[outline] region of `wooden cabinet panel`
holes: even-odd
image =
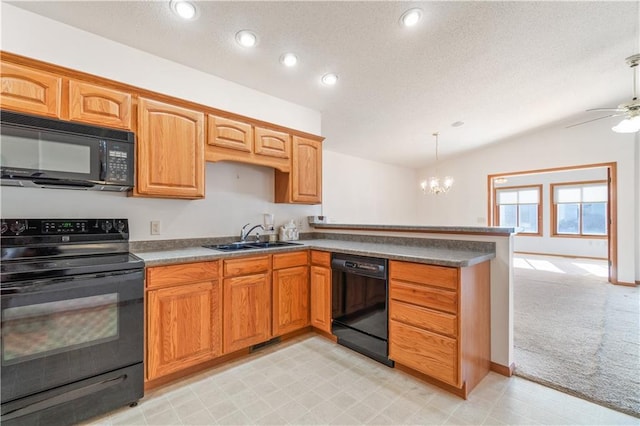
[[[296,252],[291,253],[275,254],[273,256],[273,269],[276,270],[277,269],[288,268],[296,266],[304,266],[308,264],[308,250]]]
[[[57,118],[61,115],[62,76],[3,61],[0,67],[1,87],[0,106],[4,109]]]
[[[271,337],[271,282],[268,273],[263,273],[224,279],[223,297],[224,301],[223,310],[223,326],[224,330],[223,337],[223,352],[228,353],[266,341]]]
[[[213,358],[221,353],[220,294],[220,286],[218,281],[208,281],[147,291],[147,379],[151,380]]]
[[[457,340],[391,320],[389,324],[390,339],[389,344],[389,357],[402,364],[415,369],[451,385],[458,387],[460,384],[458,380]]]
[[[390,279],[399,280],[446,288],[456,290],[458,285],[458,268],[422,264],[396,261],[389,261],[389,273]]]
[[[310,313],[312,326],[327,333],[331,333],[331,303],[332,299],[331,292],[331,271],[329,268],[312,265],[310,269]]]
[[[308,266],[298,266],[289,268],[276,270],[273,273],[273,336],[278,336],[303,328],[309,324],[309,271]]]
[[[288,133],[280,132],[255,126],[255,138],[254,151],[256,155],[288,159],[290,158],[291,146],[291,137]]]
[[[245,275],[268,271],[270,267],[270,256],[262,256],[260,257],[243,258],[233,259],[227,259],[223,260],[223,274],[225,277]]]
[[[391,280],[390,285],[390,299],[402,301],[409,303],[413,303],[438,310],[445,311],[454,314],[458,313],[458,298],[456,292],[412,283],[407,283],[399,281]]]
[[[203,262],[180,264],[154,267],[146,269],[146,285],[148,289],[156,288],[198,281],[210,280],[218,277],[219,261],[211,261],[207,262]]]
[[[253,128],[251,124],[225,118],[208,115],[208,132],[207,143],[210,145],[248,153],[252,151],[253,137]]]
[[[418,327],[455,337],[457,336],[457,316],[455,315],[436,311],[419,306],[401,302],[394,300],[389,307],[389,318],[406,324],[418,326]]]
[[[311,253],[311,263],[320,266],[324,266],[328,268],[331,266],[331,253],[322,251],[312,250]]]
[[[131,94],[90,84],[84,82],[73,80],[69,80],[69,120],[94,124],[109,127],[113,127],[127,129],[131,129]]]
[[[322,198],[322,146],[321,142],[303,138],[294,137],[293,152],[292,177],[292,199],[294,202],[315,203],[320,203]]]
[[[281,203],[318,204],[322,202],[322,144],[320,141],[294,136],[292,142],[292,150],[291,173],[284,173],[276,170],[275,175],[275,202]]]
[[[136,195],[140,195],[177,198],[204,198],[204,114],[199,112],[149,99],[140,98],[138,105],[137,160],[137,172]]]

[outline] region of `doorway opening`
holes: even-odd
[[[516,236],[519,240],[514,251],[576,257],[606,259],[608,268],[607,281],[618,285],[617,260],[618,237],[617,232],[617,162],[604,163],[510,172],[488,175],[487,181],[488,195],[488,225],[498,226],[508,223],[520,227],[524,230]]]

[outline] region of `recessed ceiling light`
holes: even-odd
[[[254,47],[257,43],[257,38],[256,34],[249,30],[241,30],[236,35],[236,41],[241,45],[245,47]]]
[[[197,10],[194,4],[188,1],[182,0],[171,0],[170,5],[171,8],[177,15],[186,20],[191,20],[195,18]]]
[[[296,65],[298,60],[296,55],[292,53],[285,53],[287,54],[283,54],[280,58],[280,62],[284,65],[288,67],[292,67]]]
[[[338,75],[334,73],[328,73],[324,75],[323,75],[321,79],[321,80],[323,84],[331,86],[336,84],[338,79]]]
[[[422,18],[423,14],[422,9],[418,8],[414,8],[406,11],[401,15],[400,21],[403,26],[407,27],[411,27],[416,25]]]
[[[453,127],[460,127],[464,125],[465,123],[462,121],[457,121],[453,123],[450,125]]]

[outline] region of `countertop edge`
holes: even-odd
[[[351,224],[329,223],[323,223],[310,221],[309,225],[319,230],[325,229],[329,230],[333,229],[348,230],[371,230],[389,232],[410,232],[431,233],[454,234],[477,235],[500,236],[508,236],[515,235],[519,232],[519,228],[501,227],[483,227],[461,226],[427,226],[405,225],[390,225],[368,224]]]
[[[309,249],[328,252],[335,252],[366,256],[381,257],[391,260],[396,260],[450,267],[468,267],[495,258],[495,252],[467,252],[473,256],[458,260],[437,258],[415,255],[393,253],[388,250],[361,250],[352,248],[326,247],[312,243],[304,243],[294,247],[283,247],[251,250],[250,252],[243,251],[237,252],[215,252],[214,250],[194,247],[193,249],[210,250],[212,253],[201,253],[190,255],[186,253],[191,249],[185,249],[151,252],[132,252],[137,256],[144,260],[147,267],[161,266],[186,263],[202,262],[223,259],[245,257],[251,257],[263,255],[285,253]],[[165,253],[166,257],[161,259],[145,259],[145,254]],[[180,255],[180,251],[186,254]]]

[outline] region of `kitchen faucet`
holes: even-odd
[[[264,230],[264,226],[259,224],[254,226],[247,231],[245,232],[246,226],[247,228],[250,224],[249,222],[242,227],[240,235],[240,241],[242,242],[246,242],[246,239],[254,229],[259,228],[263,230]],[[259,233],[256,233],[256,241],[259,241]]]

